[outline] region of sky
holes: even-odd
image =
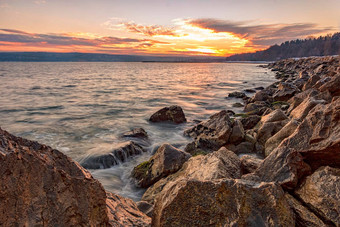
[[[340,0],[213,0],[0,0],[0,52],[17,51],[73,52],[119,54],[144,55],[192,55],[227,56],[238,53],[253,52],[289,40],[329,34],[340,31]]]

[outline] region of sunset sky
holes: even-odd
[[[73,52],[150,55],[199,55],[226,56],[236,53],[252,52],[288,40],[337,32],[340,30],[340,0],[226,0],[0,0],[0,51],[32,51]]]

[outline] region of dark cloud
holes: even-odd
[[[237,22],[225,20],[221,20],[209,18],[203,18],[201,19],[192,19],[185,21],[190,25],[213,30],[213,31],[218,32],[229,32],[234,34],[240,37],[249,38],[254,45],[271,45],[292,39],[303,38],[307,36],[334,31],[332,27],[320,28],[317,24],[309,23],[280,24],[251,25],[250,26],[250,22]]]

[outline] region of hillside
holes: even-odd
[[[227,61],[272,61],[289,58],[315,56],[340,55],[340,33],[336,33],[332,35],[322,36],[315,38],[310,38],[302,40],[300,39],[285,42],[280,45],[274,45],[265,50],[253,53],[237,54],[226,58]]]

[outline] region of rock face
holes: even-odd
[[[241,176],[240,161],[237,155],[231,151],[230,151],[225,148],[222,148],[217,151],[206,155],[199,155],[191,158],[186,162],[184,164],[181,170],[167,177],[160,180],[156,183],[147,189],[147,190],[143,196],[142,200],[152,203],[154,203],[155,196],[161,192],[169,184],[167,183],[176,182],[182,179],[192,179],[204,181],[205,180],[209,180],[225,178],[240,178]]]
[[[142,147],[134,142],[130,141],[116,145],[118,147],[111,152],[107,154],[102,154],[91,156],[85,159],[82,163],[83,168],[92,169],[109,168],[115,165],[117,165],[123,162],[124,162],[130,157],[141,154],[146,151],[142,148]]]
[[[174,147],[169,144],[163,144],[150,159],[150,160],[139,165],[135,167],[132,173],[132,177],[136,179],[137,186],[145,188],[150,186],[156,182],[160,179],[178,171],[182,167],[183,163],[187,161],[191,156],[191,155]]]
[[[340,226],[340,196],[339,192],[340,186],[340,169],[337,169],[329,167],[321,167],[315,172],[310,176],[307,177],[305,181],[295,192],[308,207],[326,220],[330,224],[337,226]]]
[[[181,107],[179,106],[173,105],[175,106],[165,107],[163,108],[158,111],[151,116],[149,120],[152,122],[172,122],[177,124],[186,122],[186,119],[183,111]]]
[[[130,226],[143,227],[150,226],[151,222],[151,218],[150,218],[140,211],[135,202],[130,199],[125,198],[111,193],[107,193],[107,201],[106,199],[109,220],[110,226],[121,226],[119,227]]]
[[[106,204],[111,200],[111,196],[107,196],[102,186],[97,180],[93,179],[90,173],[84,169],[78,164],[60,152],[49,147],[35,142],[16,137],[0,129],[0,226],[7,226],[111,226],[122,226],[126,219],[133,218],[131,214],[125,212],[124,209],[138,213],[138,209],[130,204],[119,210],[120,214],[112,209],[110,214]],[[138,217],[133,217],[136,222],[148,224],[150,220],[145,214]],[[111,214],[115,215],[116,219],[111,219]]]
[[[274,183],[266,183],[258,184],[246,181],[230,179],[224,179],[222,180],[209,181],[187,180],[183,180],[171,185],[167,189],[162,191],[155,205],[152,221],[152,225],[157,226],[270,226],[294,226],[294,216],[285,198],[283,190]]]

